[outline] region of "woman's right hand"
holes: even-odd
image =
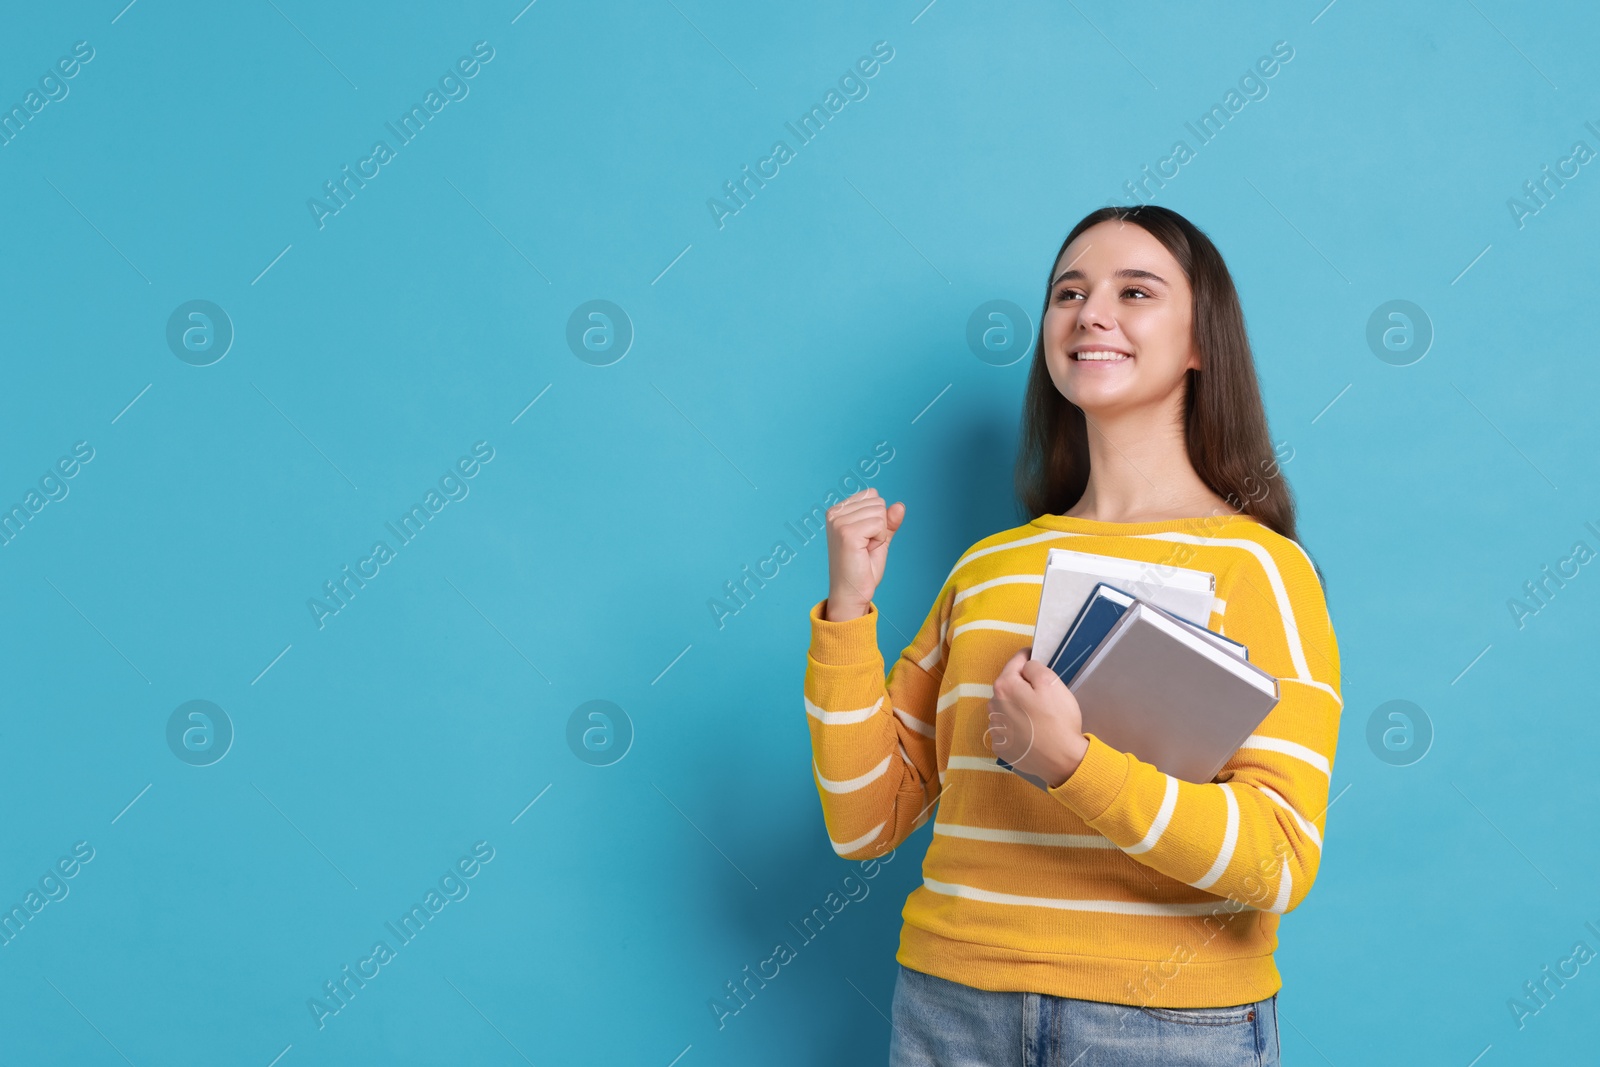
[[[867,487],[826,510],[826,523],[829,569],[829,595],[822,614],[829,621],[845,621],[866,614],[884,571],[888,547],[905,516],[905,505],[899,501],[889,507],[875,489]]]

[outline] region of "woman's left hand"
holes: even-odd
[[[1042,662],[1031,660],[1027,649],[1021,649],[1005,664],[993,685],[993,695],[988,703],[989,725],[985,737],[995,755],[1005,760],[1010,766],[1043,779],[1052,789],[1060,785],[1076,770],[1089,745],[1082,731],[1081,711],[1075,696],[1057,674]]]

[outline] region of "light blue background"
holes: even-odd
[[[1283,921],[1281,1014],[1285,1063],[1549,1064],[1590,1051],[1600,964],[1586,966],[1520,1031],[1506,1003],[1600,924],[1594,564],[1519,630],[1506,603],[1599,526],[1594,315],[1600,174],[1591,163],[1519,230],[1505,202],[1600,123],[1596,20],[1588,4],[1304,2],[1134,8],[1107,3],[734,5],[709,2],[345,5],[110,0],[13,11],[0,38],[0,101],[8,108],[78,39],[96,56],[0,154],[5,385],[0,397],[0,503],[13,504],[80,439],[96,456],[0,555],[4,608],[0,903],[15,904],[80,839],[96,856],[0,953],[0,1061],[89,1064],[795,1064],[884,1062],[901,903],[918,877],[927,828],[723,1030],[707,1005],[854,870],[825,841],[800,699],[809,606],[826,594],[825,548],[813,541],[720,630],[707,605],[880,440],[895,453],[872,484],[910,508],[879,595],[892,660],[964,547],[1017,521],[1008,486],[1026,361],[995,368],[966,348],[968,314],[994,298],[1037,312],[1052,254],[1071,225],[1155,161],[1279,39],[1295,57],[1159,195],[1217,241],[1242,292],[1275,441],[1290,445],[1303,542],[1326,574],[1346,698],[1322,871],[1307,903]],[[496,849],[471,886],[319,1032],[306,1005],[479,839]],[[480,439],[496,458],[321,631],[305,604]],[[880,39],[895,50],[869,87],[720,231],[705,205]],[[305,205],[481,39],[495,59],[322,230]],[[226,758],[202,769],[178,761],[164,740],[172,709],[196,697],[222,705],[237,731]],[[167,316],[191,298],[222,305],[237,331],[226,358],[199,369],[166,348]],[[567,316],[591,298],[623,306],[637,335],[621,362],[595,368],[566,347]],[[1366,745],[1367,716],[1397,697],[1422,706],[1437,734],[1420,763],[1390,767]],[[597,769],[568,749],[567,718],[594,698],[622,706],[637,734],[625,759]],[[1437,333],[1420,362],[1392,367],[1366,346],[1367,317],[1392,298],[1417,302]]]

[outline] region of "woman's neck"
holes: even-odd
[[[1110,522],[1145,522],[1219,514],[1238,514],[1237,510],[1203,483],[1189,460],[1181,412],[1141,409],[1114,413],[1086,413],[1091,470],[1083,497],[1065,513],[1071,517]]]

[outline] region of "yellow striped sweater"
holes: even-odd
[[[1341,704],[1337,645],[1318,578],[1301,546],[1241,514],[1126,524],[1047,515],[977,542],[958,559],[920,628],[886,676],[876,637],[877,609],[842,623],[822,618],[823,601],[813,606],[804,694],[817,784],[827,831],[839,856],[863,860],[895,849],[937,809],[920,885],[907,898],[897,960],[913,969],[986,990],[1026,991],[1148,1007],[1220,1007],[1264,999],[1282,986],[1273,958],[1279,917],[1304,900],[1318,869]],[[1085,759],[1064,783],[1047,793],[998,766],[984,740],[992,682],[1009,656],[1031,644],[1047,551],[1051,546],[1213,572],[1217,579],[1216,605],[1208,627],[1248,646],[1250,660],[1279,679],[1280,702],[1210,784],[1183,782],[1091,735]]]

